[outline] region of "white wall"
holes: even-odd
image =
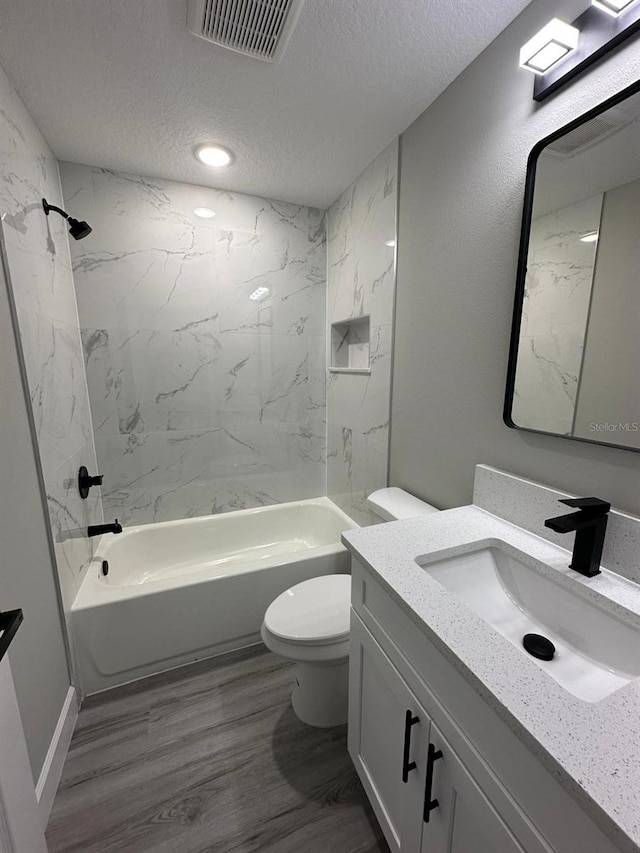
[[[94,227],[93,234],[71,246],[98,460],[104,479],[102,491],[105,516],[129,525],[163,521],[315,497],[325,494],[325,320],[326,308],[324,212],[316,209],[250,196],[66,163],[60,167],[67,206],[75,205]],[[213,208],[216,217],[202,220],[193,214],[196,207]],[[262,299],[251,299],[259,287],[267,290]]]
[[[86,526],[102,519],[99,493],[82,502],[77,491],[77,471],[82,463],[93,469],[96,464],[66,225],[59,215],[44,216],[41,200],[44,195],[52,204],[63,204],[57,162],[4,72],[0,68],[0,212],[3,238],[16,305],[40,459],[55,550],[55,566],[46,546],[31,437],[26,424],[22,391],[15,373],[15,343],[10,326],[4,281],[0,283],[2,294],[0,341],[2,348],[2,431],[0,435],[0,515],[3,519],[0,558],[0,608],[23,607],[26,618],[14,645],[12,666],[34,778],[38,777],[70,683],[56,591],[55,568],[67,618],[83,573],[91,559],[94,543],[86,537]],[[82,210],[72,209],[78,218],[84,218]]]
[[[570,21],[583,11],[586,2],[535,0],[405,133],[402,140],[399,220],[396,347],[394,365],[391,446],[391,481],[444,508],[471,501],[474,463],[485,462],[568,491],[600,496],[629,511],[640,513],[640,454],[511,430],[501,422],[527,157],[535,142],[638,79],[638,38],[540,106],[531,99],[533,76],[518,68],[518,49],[554,15]]]
[[[44,507],[41,497],[27,411],[28,402],[22,386],[5,279],[0,268],[0,398],[3,402],[0,422],[0,610],[23,608],[25,619],[12,643],[9,654],[35,786],[37,781],[70,684],[60,615],[54,583],[54,569],[48,545]]]
[[[395,291],[395,248],[386,244],[395,241],[396,231],[398,144],[396,139],[364,171],[327,211],[328,324],[364,316],[369,317],[369,356],[370,374],[329,373],[327,383],[327,494],[362,525],[371,521],[365,501],[370,492],[387,484],[389,435],[391,363],[393,332],[393,307]]]
[[[5,75],[0,68],[0,215],[4,216],[2,228],[19,321],[20,335],[24,355],[56,553],[56,560],[67,619],[71,605],[94,550],[95,542],[86,537],[86,526],[103,521],[99,490],[93,489],[88,500],[81,500],[77,488],[77,471],[83,463],[95,474],[96,462],[66,224],[58,214],[44,215],[41,200],[44,196],[50,203],[63,206],[57,161]],[[70,213],[80,219],[86,218],[82,210],[73,206]]]

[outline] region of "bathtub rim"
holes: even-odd
[[[222,579],[249,572],[265,571],[274,566],[297,562],[301,559],[312,559],[342,553],[346,550],[339,540],[334,543],[318,546],[302,551],[292,551],[290,556],[279,555],[277,560],[260,565],[259,561],[250,561],[227,572],[211,577],[207,569],[186,574],[178,583],[175,577],[150,580],[140,584],[122,585],[112,585],[102,582],[99,574],[103,560],[107,560],[111,544],[116,542],[111,534],[103,534],[99,540],[94,555],[85,569],[85,574],[71,608],[71,613],[115,602],[160,594],[176,587],[195,585],[204,581]],[[125,527],[119,536],[128,536],[140,531],[152,531],[156,528],[191,526],[218,521],[231,517],[266,514],[301,506],[320,506],[330,509],[348,525],[345,529],[355,529],[361,526],[328,497],[314,498],[203,516]]]

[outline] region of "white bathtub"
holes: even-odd
[[[72,607],[76,661],[85,695],[174,667],[259,642],[262,618],[269,603],[291,585],[315,576],[349,571],[349,558],[339,539],[341,532],[359,526],[327,498],[316,499],[224,514],[127,528],[121,535],[106,534],[102,538]],[[108,575],[101,573],[104,559],[109,563]]]

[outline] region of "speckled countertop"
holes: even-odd
[[[394,600],[445,655],[579,803],[621,850],[640,852],[640,677],[597,702],[582,701],[569,693],[535,663],[457,599],[418,565],[416,557],[432,560],[476,550],[480,541],[489,546],[494,539],[506,545],[505,550],[515,549],[523,562],[592,600],[640,630],[640,586],[606,570],[594,578],[584,578],[567,567],[571,553],[477,507],[471,505],[427,516],[344,532],[343,544],[372,571]]]

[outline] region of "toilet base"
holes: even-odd
[[[346,724],[348,717],[348,658],[336,662],[312,665],[304,663],[298,663],[295,674],[296,682],[292,695],[292,704],[295,714],[303,722],[313,727],[327,728]]]

